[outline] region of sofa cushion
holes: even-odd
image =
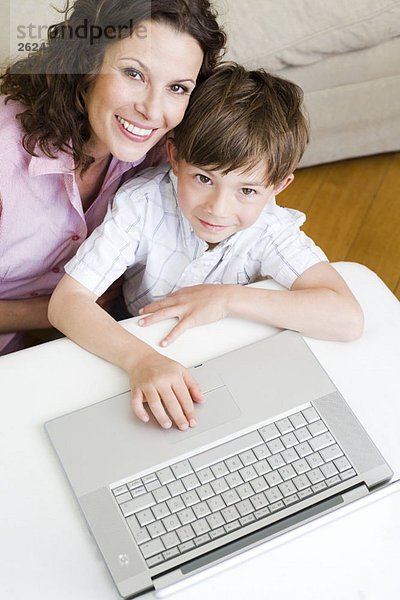
[[[400,35],[400,0],[312,0],[213,0],[219,14],[219,21],[225,25],[228,36],[228,51],[226,58],[236,60],[249,66],[263,66],[266,70],[275,71],[290,66],[298,66],[313,63],[327,56],[370,47]]]

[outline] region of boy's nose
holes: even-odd
[[[206,204],[206,208],[211,215],[222,217],[227,216],[229,195],[228,193],[222,191],[218,191],[208,198],[208,200]]]

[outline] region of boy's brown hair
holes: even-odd
[[[183,121],[175,130],[175,139],[177,158],[196,165],[210,168],[226,173],[239,169],[248,170],[256,167],[261,163],[265,163],[265,185],[276,185],[281,182],[294,171],[302,156],[309,139],[309,132],[307,118],[302,108],[303,92],[296,84],[268,73],[262,69],[249,71],[235,63],[222,63],[209,78],[197,87],[193,92]]]

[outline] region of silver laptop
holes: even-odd
[[[191,370],[203,389],[207,402],[197,406],[198,427],[183,432],[176,429],[164,430],[153,420],[146,424],[138,421],[131,409],[129,391],[45,423],[45,427],[120,594],[126,598],[176,583],[205,569],[364,496],[389,481],[393,472],[300,335],[288,330],[265,339],[196,366]]]

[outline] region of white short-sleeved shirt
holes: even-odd
[[[274,200],[266,205],[257,221],[251,227],[238,232],[209,250],[207,243],[196,236],[188,220],[182,215],[177,202],[177,181],[168,163],[157,167],[148,169],[122,186],[116,194],[103,222],[80,247],[75,257],[66,264],[65,271],[99,297],[124,272],[124,295],[127,308],[135,316],[140,308],[181,288],[201,284],[247,284],[267,275],[289,289],[297,278],[308,268],[327,259],[324,253],[299,229],[305,221],[304,213],[278,206]]]

